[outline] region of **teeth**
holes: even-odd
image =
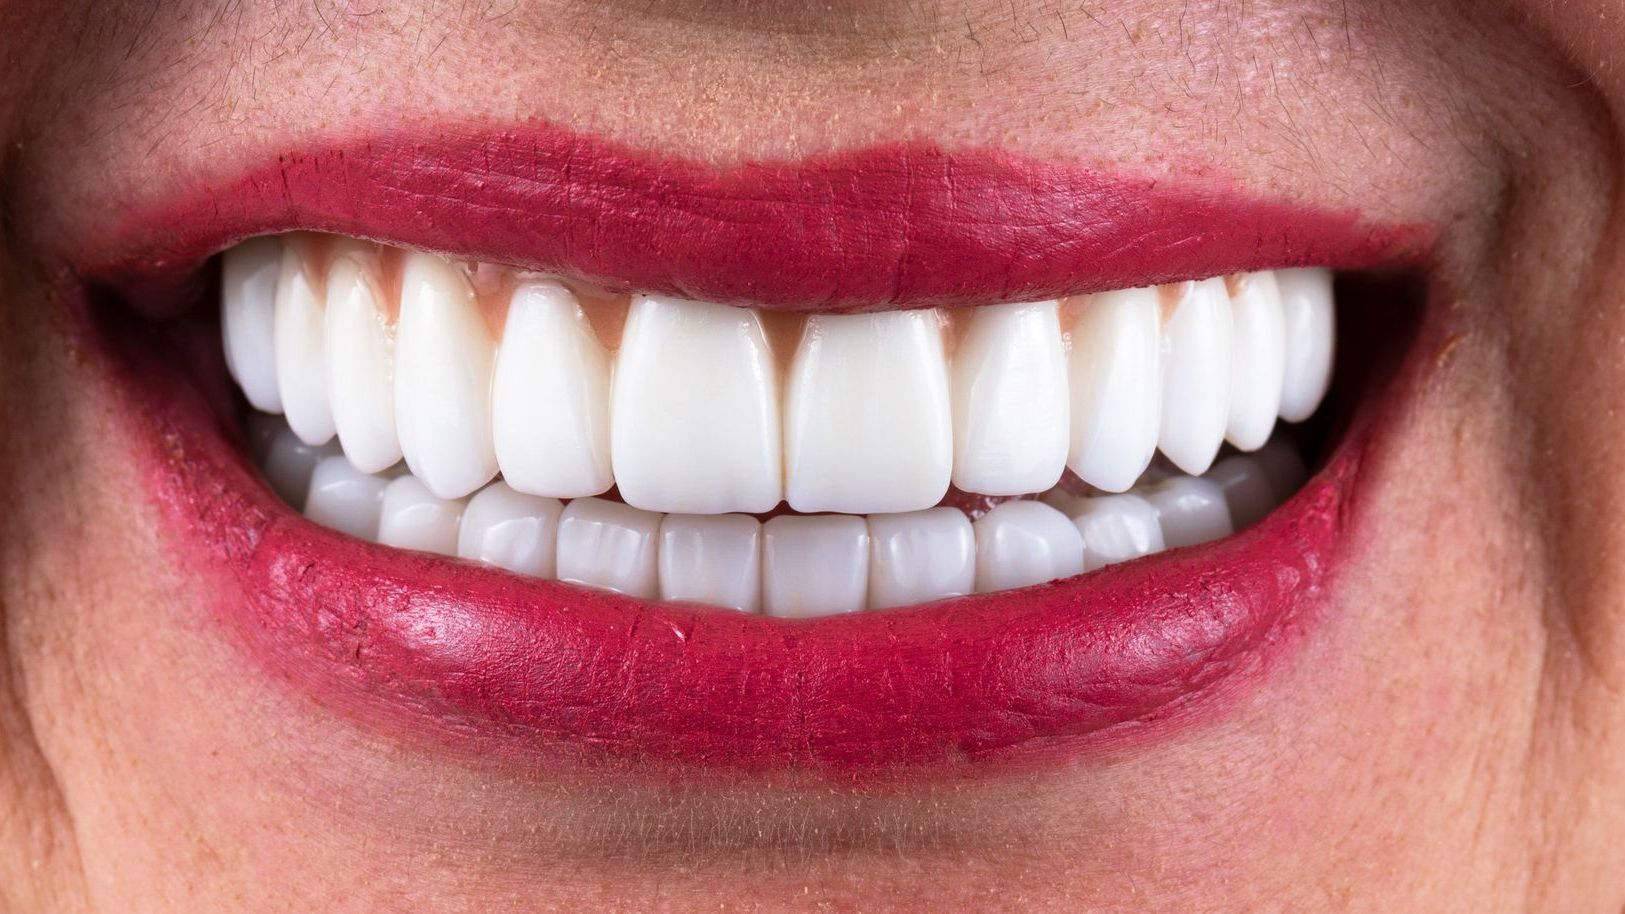
[[[992,495],[1016,495],[1043,491],[1055,485],[1065,468],[1069,434],[1067,366],[1056,302],[976,308],[955,359],[952,380],[954,448],[953,483],[964,491]]]
[[[731,512],[767,512],[782,500],[779,391],[776,367],[759,316],[753,310],[641,295],[633,300],[616,362],[612,414],[613,475],[625,502],[652,511],[712,514]]]
[[[989,592],[1023,587],[1077,575],[1084,571],[1083,542],[1079,530],[1063,513],[1041,502],[1022,500],[1002,503],[974,523],[978,556],[975,585],[977,592]]]
[[[645,599],[654,599],[658,596],[657,533],[661,520],[660,514],[640,510],[624,504],[596,498],[582,498],[571,501],[563,511],[559,524],[557,552],[557,572],[559,580],[610,590]]]
[[[1335,339],[1335,316],[1332,274],[1324,269],[1279,270],[1276,275],[1282,304],[1285,346],[1284,383],[1280,415],[1288,422],[1301,422],[1313,414],[1322,400],[1330,383]]]
[[[868,576],[869,538],[866,520],[860,516],[779,516],[768,521],[763,527],[763,592],[765,612],[770,616],[801,618],[856,612],[865,608]]]
[[[463,502],[439,498],[417,476],[405,475],[391,480],[383,490],[377,541],[384,545],[450,556],[457,554],[458,526],[464,507]]]
[[[1236,455],[1220,462],[1204,477],[1217,485],[1223,492],[1234,526],[1239,530],[1247,529],[1263,518],[1279,502],[1262,464],[1254,455]]]
[[[470,285],[461,272],[439,256],[409,253],[404,263],[396,348],[395,411],[401,446],[410,469],[437,496],[450,499],[465,496],[492,478],[497,469],[493,445],[490,389],[494,346]]]
[[[458,534],[456,555],[541,579],[555,576],[557,532],[563,507],[556,499],[521,494],[500,481],[488,485],[470,499],[463,513]]]
[[[697,602],[755,613],[760,610],[762,525],[752,517],[741,515],[694,515],[672,514],[661,521],[658,558],[660,598],[664,600]]]
[[[276,370],[283,410],[290,428],[307,444],[323,445],[333,437],[335,428],[328,396],[325,342],[325,311],[322,288],[316,285],[306,267],[300,244],[288,243],[284,249],[276,287],[274,326]]]
[[[397,464],[402,455],[395,422],[393,382],[393,330],[381,308],[376,279],[358,255],[340,255],[330,267],[326,289],[326,359],[332,416],[341,445],[355,468],[368,474]]]
[[[222,328],[225,358],[232,376],[253,408],[266,413],[282,413],[282,405],[277,376],[275,344],[275,294],[282,258],[282,243],[274,237],[261,237],[249,240],[226,252],[222,259]]]
[[[290,505],[301,506],[305,503],[314,468],[326,453],[326,449],[305,444],[284,424],[280,424],[280,429],[270,437],[261,465],[267,482],[280,499]]]
[[[609,441],[610,359],[573,294],[555,281],[524,281],[513,293],[496,362],[492,399],[495,451],[505,481],[521,492],[563,498],[602,494],[613,485]]]
[[[1110,492],[1122,492],[1132,487],[1151,461],[1157,445],[1162,405],[1161,321],[1158,289],[1144,288],[1093,295],[1084,304],[1071,330],[1070,370],[1072,387],[1071,448],[1068,466],[1086,483]]]
[[[1230,535],[1234,529],[1223,490],[1211,480],[1180,476],[1167,479],[1146,492],[1145,497],[1158,511],[1164,540],[1168,549],[1202,544]]]
[[[1223,279],[1211,279],[1200,282],[1184,283],[1169,290],[1175,297],[1164,326],[1162,411],[1159,445],[1163,453],[1184,472],[1197,476],[1207,471],[1224,440],[1228,420],[1232,366],[1232,323],[1228,293]]]
[[[1234,333],[1230,408],[1226,433],[1229,441],[1242,451],[1255,451],[1269,440],[1281,406],[1284,374],[1285,334],[1279,289],[1274,274],[1266,272],[1243,275],[1234,279],[1230,301]]]
[[[1084,542],[1084,570],[1091,571],[1114,564],[1162,551],[1165,547],[1158,510],[1150,503],[1137,495],[1123,494],[1086,499],[1073,520]]]
[[[1276,440],[1252,455],[1262,468],[1264,474],[1269,481],[1276,504],[1283,503],[1300,489],[1308,477],[1308,471],[1294,447],[1284,441]]]
[[[943,507],[905,514],[871,515],[868,520],[870,547],[868,605],[871,609],[917,604],[973,592],[975,583],[976,553],[975,537],[970,520],[958,509]]]
[[[918,310],[849,315],[811,315],[788,373],[784,438],[788,502],[802,512],[887,513],[920,510],[937,504],[946,492],[951,472],[952,438],[946,365],[938,313]]]
[[[315,467],[310,482],[303,513],[310,520],[360,539],[373,540],[378,536],[382,509],[381,501],[388,479],[357,470],[343,454],[324,457]]]

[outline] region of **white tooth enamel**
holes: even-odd
[[[1057,487],[1044,492],[1037,497],[1039,501],[1052,507],[1069,517],[1073,517],[1082,510],[1088,500],[1086,496]]]
[[[408,466],[430,491],[443,499],[465,496],[492,478],[497,469],[492,440],[491,399],[493,348],[490,333],[468,280],[461,271],[439,256],[414,252],[405,255],[395,355],[394,407],[399,438]]]
[[[1217,484],[1209,480],[1184,476],[1168,478],[1145,492],[1144,496],[1158,511],[1165,543],[1169,549],[1198,545],[1230,535],[1234,529],[1224,493]]]
[[[1285,440],[1276,439],[1253,455],[1269,481],[1275,504],[1283,504],[1301,489],[1309,476],[1306,466],[1293,445]]]
[[[1086,499],[1073,520],[1084,542],[1084,570],[1091,571],[1110,565],[1162,551],[1165,545],[1157,509],[1143,498],[1129,493]]]
[[[918,512],[869,516],[870,548],[868,606],[873,609],[916,604],[973,592],[976,566],[975,537],[971,523],[963,512],[955,508],[941,507]]]
[[[977,553],[975,589],[983,593],[1028,586],[1077,575],[1084,571],[1083,542],[1079,530],[1064,514],[1038,501],[1019,500],[1000,503],[974,524]]]
[[[620,496],[629,504],[653,511],[705,514],[770,511],[782,498],[780,394],[776,365],[758,314],[753,310],[653,296],[638,296],[632,302],[617,356],[613,387],[611,435],[614,475]]]
[[[464,505],[463,501],[443,499],[437,496],[416,476],[406,475],[390,480],[383,490],[377,541],[384,545],[450,556],[457,554],[458,528]]]
[[[760,610],[762,525],[752,517],[741,515],[701,515],[673,514],[665,517],[661,523],[659,538],[659,587],[661,600],[695,602],[756,613]]]
[[[528,279],[514,290],[497,354],[492,399],[495,452],[505,480],[519,492],[563,498],[597,495],[614,485],[609,447],[610,357],[598,339],[576,297],[557,281]]]
[[[297,507],[305,503],[312,475],[317,463],[330,452],[321,447],[306,444],[284,425],[271,436],[261,462],[265,479],[272,490],[285,504]]]
[[[534,577],[551,578],[555,575],[557,530],[563,505],[555,499],[519,493],[500,480],[486,486],[470,499],[463,513],[458,536],[457,555]]]
[[[282,246],[278,238],[266,236],[250,239],[225,252],[222,258],[222,330],[225,356],[228,368],[250,404],[260,412],[282,413],[282,403],[277,376],[275,342],[275,299],[277,280],[281,268]]]
[[[868,575],[869,539],[865,518],[847,515],[781,516],[765,522],[763,529],[763,598],[765,612],[770,616],[802,618],[854,612],[865,608]]]
[[[936,505],[947,491],[952,465],[952,436],[947,375],[939,315],[931,309],[846,315],[811,315],[787,377],[784,443],[788,502],[802,512],[887,513],[917,510]]]
[[[1239,531],[1251,527],[1269,513],[1279,502],[1262,464],[1254,454],[1232,456],[1220,462],[1203,477],[1219,486],[1224,493],[1234,527]]]
[[[324,288],[316,284],[307,260],[308,244],[290,242],[284,246],[276,288],[274,326],[277,376],[283,411],[290,427],[306,444],[323,445],[333,437],[335,428],[328,395],[328,378],[326,365]]]
[[[581,498],[570,501],[560,518],[557,551],[557,574],[559,580],[618,592],[639,598],[654,599],[658,596],[657,534],[662,516],[620,503],[596,498]]]
[[[394,465],[402,455],[395,422],[393,383],[393,330],[382,311],[376,278],[361,255],[342,254],[334,259],[328,273],[325,339],[331,409],[339,440],[351,463],[363,473],[375,473]]]
[[[325,457],[315,467],[304,504],[303,516],[316,523],[368,541],[375,541],[379,530],[382,494],[389,480],[383,477],[361,472],[343,454]]]
[[[992,495],[1014,495],[1042,491],[1056,484],[1065,468],[1069,439],[1069,414],[1067,366],[1056,301],[975,308],[952,365],[952,386],[954,449],[953,484],[963,491]]]
[[[1330,383],[1335,341],[1335,310],[1332,272],[1324,269],[1292,269],[1278,271],[1276,275],[1282,304],[1285,343],[1284,384],[1280,415],[1288,422],[1300,422],[1310,417],[1320,405]]]
[[[1233,347],[1231,393],[1226,436],[1233,445],[1244,451],[1255,451],[1270,439],[1282,401],[1285,343],[1285,334],[1279,289],[1273,272],[1259,272],[1235,277],[1230,284],[1230,305],[1233,327]]]
[[[1095,294],[1083,302],[1070,330],[1071,442],[1068,465],[1084,482],[1106,491],[1120,492],[1132,487],[1156,451],[1162,406],[1161,313],[1158,291],[1154,287]]]
[[[1163,331],[1163,370],[1162,409],[1159,445],[1163,453],[1184,472],[1197,476],[1207,471],[1223,442],[1228,421],[1232,367],[1232,324],[1228,292],[1222,277],[1198,282],[1183,283],[1163,291],[1173,297]]]

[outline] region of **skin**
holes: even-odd
[[[1625,385],[1625,264],[1617,237],[1618,104],[1625,94],[1625,21],[1608,1],[1333,0],[857,3],[726,2],[335,5],[0,2],[0,132],[0,428],[0,649],[0,911],[923,910],[1604,912],[1625,906],[1625,699],[1625,427],[1613,407]],[[254,161],[325,124],[429,124],[452,115],[505,121],[537,115],[625,143],[723,165],[918,138],[957,148],[996,146],[1171,175],[1213,173],[1256,193],[1440,229],[1432,303],[1449,328],[1421,382],[1394,395],[1394,423],[1369,469],[1364,508],[1329,610],[1298,652],[1223,715],[1136,747],[1022,773],[864,788],[673,780],[659,787],[478,764],[359,725],[246,665],[209,619],[204,584],[180,574],[133,462],[127,427],[96,364],[76,350],[45,287],[79,238],[120,206],[160,198],[203,171]]]

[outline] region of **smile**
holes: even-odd
[[[220,190],[126,225],[121,258],[92,268],[86,320],[151,444],[151,486],[187,566],[221,584],[220,616],[262,666],[360,715],[501,756],[855,774],[1045,758],[1155,732],[1259,675],[1305,631],[1340,559],[1365,449],[1381,438],[1381,411],[1368,408],[1420,323],[1384,338],[1369,327],[1417,252],[1410,231],[1382,231],[1345,216],[1200,195],[1032,163],[895,150],[732,175],[602,148],[585,176],[570,173],[544,134],[528,145],[476,136],[482,166],[529,180],[463,186],[469,147],[351,149],[346,167],[389,174],[376,208],[338,193],[320,153],[278,163],[283,199],[209,222],[196,216]],[[853,214],[899,160],[914,173],[953,160],[952,200],[909,199],[916,247],[850,253]],[[1004,192],[1009,225],[1047,207],[1097,206],[1086,246],[1032,247],[1033,238],[966,218],[978,185]],[[634,255],[654,188],[753,217]],[[498,223],[540,194],[556,194],[545,241]],[[562,199],[592,201],[595,245],[585,249]],[[438,229],[424,229],[422,201],[445,175],[466,193],[433,194]],[[198,304],[182,293],[197,276],[218,276]],[[766,262],[775,239],[803,245]],[[482,213],[485,235],[460,231]]]

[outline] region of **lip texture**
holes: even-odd
[[[900,610],[814,620],[782,620],[633,600],[360,542],[308,522],[274,499],[245,458],[215,345],[176,355],[174,333],[85,296],[79,311],[92,349],[102,352],[177,559],[262,669],[362,719],[520,765],[562,762],[865,779],[901,772],[967,772],[1121,746],[1191,719],[1265,673],[1321,609],[1339,561],[1372,424],[1366,409],[1316,479],[1257,528],[1213,545],[1174,551],[1051,585]],[[181,276],[212,250],[250,233],[294,227],[337,231],[528,265],[570,264],[638,286],[675,287],[688,294],[825,304],[884,298],[951,300],[1147,282],[1294,263],[1389,264],[1417,253],[1415,230],[1362,227],[1354,218],[1262,205],[981,153],[963,156],[894,147],[800,166],[753,166],[724,175],[543,133],[535,138],[457,136],[435,148],[395,138],[291,157],[118,228],[111,259],[74,271],[94,289]]]

